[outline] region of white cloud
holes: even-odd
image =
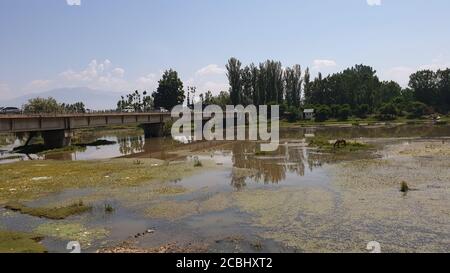
[[[394,81],[398,83],[402,86],[407,86],[409,81],[409,76],[416,71],[415,69],[410,67],[404,66],[397,66],[399,67],[395,67],[388,69],[385,73],[381,73],[381,78],[385,80]]]
[[[431,70],[436,71],[442,69],[450,68],[450,62],[445,61],[443,57],[433,59],[431,63],[415,66],[401,66],[393,67],[389,69],[384,72],[380,73],[381,78],[384,80],[391,80],[395,81],[404,87],[408,86],[409,80],[410,75],[414,73],[419,70]]]
[[[319,59],[317,59],[313,61],[313,69],[319,70],[325,68],[329,68],[337,66],[336,62],[333,60]]]
[[[367,0],[367,4],[370,6],[380,6],[382,4],[382,0]]]
[[[197,76],[205,76],[216,75],[220,75],[225,74],[226,70],[223,68],[222,68],[215,64],[210,64],[198,70],[196,73]]]
[[[156,90],[158,85],[159,76],[157,74],[151,73],[150,74],[138,78],[136,82],[136,87],[139,89],[146,90],[150,92],[150,93]]]
[[[125,69],[118,67],[114,67],[110,60],[107,59],[102,62],[98,62],[98,61],[94,59],[88,65],[84,70],[78,71],[70,69],[59,74],[59,79],[58,81],[59,85],[72,86],[86,86],[95,89],[103,89],[115,91],[120,91],[127,87],[128,84],[126,80],[123,78],[125,74]]]
[[[66,0],[67,5],[72,6],[80,6],[81,4],[81,0]]]

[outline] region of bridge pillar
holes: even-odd
[[[68,130],[55,130],[51,131],[45,131],[41,132],[41,134],[44,140],[44,144],[46,147],[51,149],[60,148],[70,145],[71,141],[72,134],[73,133]]]
[[[149,124],[143,124],[141,125],[144,130],[144,132],[145,138],[160,137],[164,136],[163,135],[163,128],[164,124],[162,123],[153,123]]]

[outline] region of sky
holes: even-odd
[[[450,1],[446,0],[132,0],[0,0],[0,100],[63,87],[85,87],[113,92],[126,92],[137,89],[155,91],[158,80],[164,70],[171,68],[177,70],[186,87],[195,85],[200,92],[211,90],[215,94],[222,90],[229,90],[224,67],[229,57],[236,57],[246,64],[263,62],[268,59],[280,60],[285,67],[300,64],[304,70],[308,66],[315,75],[319,71],[325,74],[337,72],[356,64],[365,64],[373,66],[382,80],[394,80],[406,87],[410,73],[423,68],[436,69],[450,67]]]

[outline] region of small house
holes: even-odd
[[[305,109],[303,112],[303,116],[305,120],[310,120],[314,119],[314,109]]]

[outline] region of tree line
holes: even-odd
[[[330,118],[345,119],[352,115],[362,118],[372,115],[376,115],[381,119],[392,119],[400,115],[406,115],[410,117],[418,117],[436,112],[447,113],[450,109],[450,69],[434,71],[428,70],[422,70],[412,74],[407,88],[403,88],[397,83],[393,81],[381,81],[372,67],[365,65],[356,65],[339,72],[323,77],[321,73],[312,79],[309,68],[303,70],[299,64],[284,68],[280,61],[268,60],[257,65],[253,64],[245,66],[236,58],[230,58],[226,66],[226,74],[230,86],[228,91],[222,90],[218,95],[213,96],[211,90],[199,95],[199,100],[195,100],[197,89],[193,86],[188,86],[186,92],[177,71],[170,69],[165,71],[158,83],[158,87],[153,93],[134,91],[127,95],[121,97],[117,104],[117,111],[123,111],[130,108],[137,112],[144,112],[162,108],[170,110],[175,106],[187,102],[187,106],[192,107],[194,101],[206,105],[215,104],[224,107],[228,105],[280,105],[280,114],[291,120],[299,119],[303,109],[311,108],[315,109],[317,120],[325,120]],[[83,113],[87,111],[82,102],[71,104],[61,104],[51,98],[45,99],[37,98],[24,105],[24,113],[52,113],[56,112]]]
[[[450,69],[440,70],[436,72],[429,70],[421,70],[411,75],[408,88],[403,88],[397,83],[393,81],[381,81],[372,67],[365,65],[356,65],[343,71],[324,77],[320,73],[312,80],[309,67],[303,72],[299,64],[284,69],[280,61],[268,60],[258,65],[251,64],[245,67],[237,58],[230,58],[226,66],[228,80],[230,87],[230,100],[233,105],[241,104],[245,105],[278,104],[281,112],[288,112],[288,118],[296,119],[302,108],[312,108],[316,109],[316,119],[323,120],[330,118],[346,119],[352,115],[364,118],[369,114],[376,114],[382,119],[391,119],[403,114],[413,117],[418,117],[435,112],[447,113],[450,108]]]
[[[86,113],[86,109],[83,102],[78,102],[71,104],[64,103],[60,103],[55,99],[51,97],[47,98],[42,98],[38,97],[29,100],[23,107],[23,112],[26,114],[31,114],[54,113],[58,114],[69,113]]]

